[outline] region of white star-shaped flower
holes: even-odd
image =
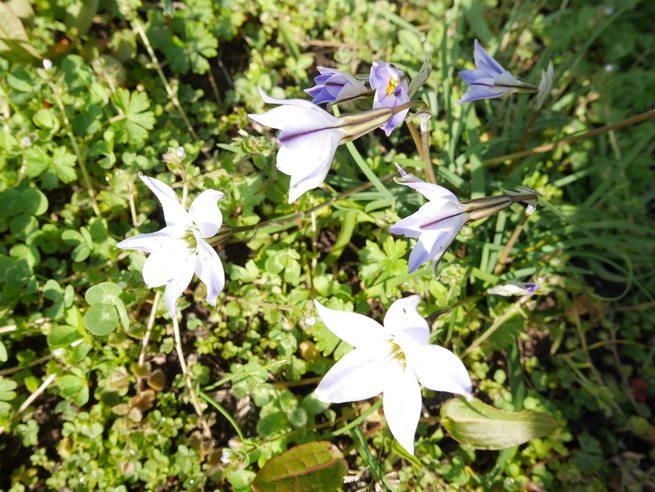
[[[402,447],[412,455],[414,451],[414,438],[421,412],[422,398],[419,383],[432,390],[454,393],[470,397],[472,385],[467,369],[459,358],[452,352],[442,347],[429,344],[430,331],[427,322],[418,313],[416,308],[420,300],[418,294],[395,301],[390,307],[384,320],[384,326],[365,316],[354,313],[332,310],[315,301],[321,319],[332,332],[356,348],[338,361],[327,373],[315,391],[316,396],[323,402],[339,403],[364,400],[383,393],[383,409],[391,432]]]
[[[144,282],[151,288],[166,286],[164,296],[165,302],[171,316],[175,317],[177,301],[192,280],[194,272],[207,287],[207,302],[214,307],[225,282],[224,269],[216,251],[204,240],[216,235],[222,224],[222,216],[216,201],[224,196],[222,192],[214,190],[205,190],[192,203],[188,212],[182,207],[175,192],[167,185],[159,180],[141,175],[141,179],[158,198],[163,208],[166,227],[157,232],[139,235],[120,242],[116,246],[122,249],[143,251],[150,254],[143,269]]]

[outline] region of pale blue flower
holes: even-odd
[[[214,307],[218,296],[225,284],[225,275],[221,261],[213,247],[208,244],[204,239],[215,236],[222,224],[222,216],[216,201],[224,196],[222,192],[214,190],[205,190],[192,203],[188,212],[181,205],[174,191],[166,184],[159,180],[141,175],[141,179],[160,201],[163,209],[166,226],[158,232],[143,234],[125,239],[117,244],[119,249],[136,250],[150,253],[143,268],[143,279],[150,289],[166,285],[164,295],[165,303],[172,317],[176,316],[176,303],[193,278],[194,272],[207,287],[207,302]]]
[[[462,361],[450,350],[429,343],[430,331],[428,323],[418,314],[417,307],[420,300],[418,294],[395,301],[386,313],[383,325],[363,315],[330,309],[315,301],[315,305],[323,322],[329,330],[355,348],[343,357],[328,371],[315,391],[316,398],[327,403],[341,403],[368,399],[383,393],[384,414],[391,432],[401,446],[410,454],[414,454],[414,439],[421,412],[422,398],[419,383],[432,390],[454,393],[471,399],[472,383],[468,372]]]
[[[403,72],[397,69],[394,65],[385,62],[377,61],[372,64],[369,81],[371,88],[375,90],[373,108],[390,108],[410,102],[409,90],[407,78]],[[385,132],[387,136],[402,123],[409,110],[407,109],[397,113],[381,127]]]
[[[343,71],[331,68],[317,67],[321,74],[314,79],[316,86],[305,90],[306,93],[314,98],[312,102],[315,104],[330,103],[338,103],[354,99],[368,92],[365,82],[357,79],[351,75]]]
[[[510,72],[506,70],[483,49],[477,40],[474,41],[474,57],[476,69],[459,72],[460,77],[469,85],[469,89],[456,104],[460,104],[476,100],[499,97],[506,94],[521,93],[528,93],[537,92],[537,87],[514,77]]]

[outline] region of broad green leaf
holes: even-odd
[[[0,53],[9,60],[16,61],[33,61],[34,58],[42,58],[36,49],[32,46],[25,29],[21,21],[6,3],[0,1],[0,17],[2,21],[0,24]]]
[[[82,339],[82,336],[77,328],[66,325],[62,325],[54,328],[47,338],[48,345],[51,349],[64,348],[70,346],[70,344],[78,340]]]
[[[84,316],[84,325],[91,333],[97,336],[107,335],[115,330],[118,324],[119,318],[116,309],[113,305],[105,304],[96,304],[91,306]]]
[[[338,447],[332,443],[323,441],[317,441],[297,446],[269,460],[259,472],[255,478],[252,485],[255,492],[276,492],[299,491],[332,492],[343,486],[343,479],[348,469],[348,465]]]
[[[17,91],[22,92],[28,93],[32,92],[33,86],[33,82],[29,74],[21,69],[7,75],[7,82],[11,88]]]
[[[92,20],[98,9],[99,0],[75,0],[67,6],[65,16],[65,22],[66,26],[74,36],[84,35],[88,32],[92,24]]]
[[[53,301],[60,300],[63,296],[63,290],[57,281],[50,278],[43,287],[43,293],[46,298],[50,300],[55,300]]]
[[[479,449],[498,450],[520,445],[533,439],[547,436],[559,426],[556,420],[546,414],[534,412],[507,412],[490,406],[477,399],[469,401],[463,398],[457,398],[451,400],[443,406],[441,412],[442,424],[455,440]]]

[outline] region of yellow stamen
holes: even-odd
[[[397,79],[391,79],[388,85],[387,90],[387,95],[390,95],[394,93],[395,89],[399,82]]]

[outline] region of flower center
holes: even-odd
[[[189,250],[195,253],[197,250],[197,240],[194,234],[194,227],[189,227],[186,231],[184,235],[182,236],[182,240],[186,243]]]
[[[380,362],[381,364],[395,360],[402,365],[406,365],[406,357],[404,353],[398,344],[391,339],[389,342],[390,347],[390,351]]]
[[[392,78],[389,82],[387,89],[387,95],[391,95],[394,94],[396,86],[398,85],[399,81],[399,80]]]

